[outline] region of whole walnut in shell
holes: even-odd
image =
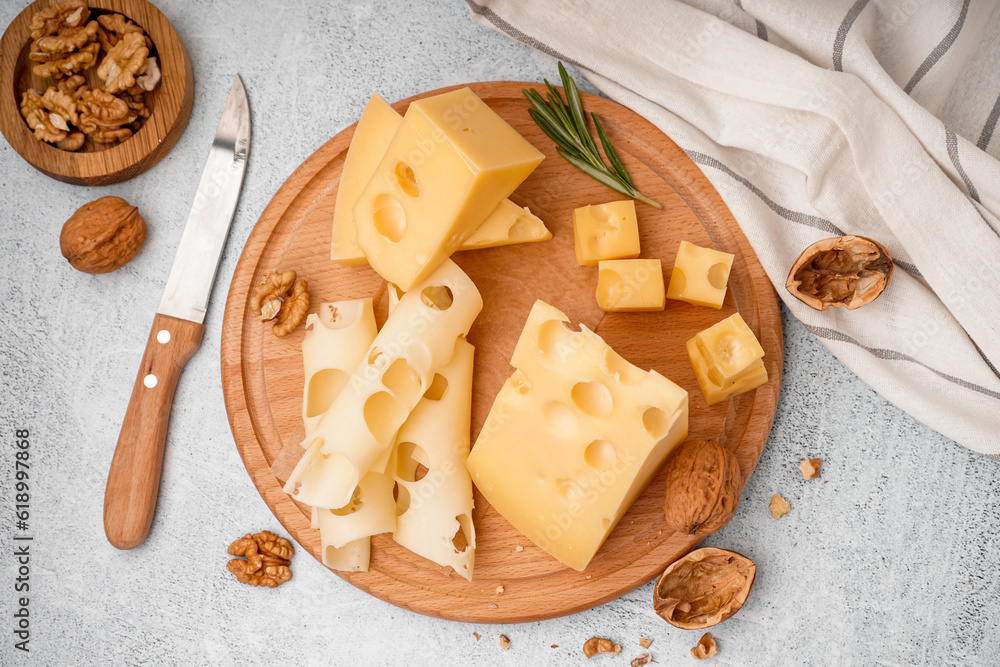
[[[695,550],[670,565],[657,580],[654,590],[654,609],[658,615],[672,625],[682,629],[704,629],[718,624],[734,615],[744,604],[751,590],[755,576],[755,564],[749,559],[735,552],[710,547]]]
[[[133,259],[144,243],[147,231],[146,223],[136,208],[122,198],[111,196],[106,196],[82,206],[64,224],[60,237],[60,247],[63,254],[77,270],[93,274],[107,273],[118,269]]]
[[[731,520],[737,509],[742,485],[742,476],[736,456],[717,442],[711,440],[691,439],[679,446],[672,454],[667,463],[666,490],[664,502],[665,522],[670,529],[684,534],[704,536],[718,531]]]

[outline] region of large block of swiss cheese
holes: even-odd
[[[353,216],[357,231],[357,242],[370,264],[381,276],[405,290],[422,280],[456,250],[541,161],[544,156],[468,89],[462,89],[412,102],[373,175],[354,205]]]
[[[467,463],[475,484],[494,508],[533,542],[571,568],[583,571],[611,531],[659,470],[670,451],[686,438],[688,429],[688,393],[655,371],[644,371],[626,361],[590,329],[570,330],[564,313],[538,300],[530,313],[510,363],[517,369],[504,384],[478,437]]]

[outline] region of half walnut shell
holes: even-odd
[[[702,629],[711,627],[733,616],[744,604],[751,590],[755,576],[755,564],[749,559],[735,552],[710,547],[695,550],[670,565],[657,580],[654,590],[654,609],[659,616],[672,625],[682,629]]]
[[[820,241],[809,246],[798,258],[791,269],[785,286],[797,298],[816,310],[824,311],[829,307],[845,307],[852,310],[868,304],[880,295],[888,283],[893,271],[893,262],[886,248],[874,240],[858,236],[844,236]]]

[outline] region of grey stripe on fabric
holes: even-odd
[[[904,89],[908,95],[912,90],[926,74],[948,50],[955,42],[963,26],[968,13],[968,10],[971,0],[964,0],[958,19],[940,43],[936,46],[919,67]]]
[[[977,147],[985,152],[991,140],[995,128],[1000,117],[1000,97],[999,95],[985,123],[980,136],[977,142]]]
[[[916,364],[930,371],[945,380],[962,387],[989,397],[1000,400],[1000,393],[975,384],[937,370],[904,353],[888,349],[867,347],[849,336],[833,329],[813,326],[803,323],[804,327],[812,334],[824,339],[852,344],[868,352],[879,359],[894,361],[904,361]]]
[[[960,162],[959,158],[956,134],[946,127],[946,144],[948,153],[952,163],[962,179],[971,197],[977,202],[981,203],[977,190],[966,173]]]
[[[716,159],[700,152],[685,149],[685,153],[695,162],[718,169],[739,182],[760,198],[765,204],[779,215],[787,220],[815,228],[839,236],[843,236],[847,234],[829,221],[819,217],[788,209],[771,200],[766,194],[750,182]],[[898,259],[893,259],[894,264],[900,268],[915,276],[922,277],[922,275],[915,265]]]
[[[768,42],[768,34],[766,26],[759,20],[754,18],[756,29],[757,34],[758,38]],[[743,10],[742,0],[734,0],[736,6]]]
[[[685,150],[685,152],[694,162],[715,168],[725,173],[746,187],[758,197],[770,208],[782,217],[791,221],[825,231],[840,236],[846,235],[843,231],[832,223],[822,218],[788,209],[771,200],[766,194],[753,184],[713,157],[693,150]]]
[[[508,23],[489,8],[478,4],[470,0],[465,0],[468,7],[475,14],[483,17],[498,29],[516,40],[562,61],[580,67],[579,63],[556,51],[547,45],[520,31]]]
[[[870,0],[857,0],[848,12],[840,25],[834,42],[832,58],[833,62],[834,70],[839,72],[843,72],[842,63],[843,50],[846,40],[846,38],[854,23],[863,9],[868,5]]]
[[[976,342],[973,339],[972,342],[977,351],[987,365],[996,376],[1000,379],[1000,373],[990,360],[986,356]]]

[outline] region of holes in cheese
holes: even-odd
[[[392,396],[389,392],[380,391],[369,396],[364,405],[364,419],[369,431],[377,442],[382,443],[390,441],[406,419],[407,413],[406,407]]]
[[[406,213],[399,201],[387,194],[380,194],[373,200],[371,216],[372,223],[376,232],[392,243],[398,243],[403,237],[406,227]]]
[[[363,505],[363,500],[360,484],[355,490],[350,502],[342,508],[332,509],[326,510],[337,516],[346,516],[354,513],[360,510]]]
[[[454,357],[460,337],[465,336],[482,307],[482,299],[474,284],[454,262],[447,260],[423,283],[403,295],[368,349],[363,354],[344,388],[319,420],[309,442],[316,442],[323,455],[338,454],[338,462],[331,473],[303,458],[289,476],[284,489],[301,502],[325,509],[342,507],[349,501],[354,488],[367,473],[386,469],[398,431],[431,383],[434,375]],[[450,305],[443,309],[426,305],[422,296],[439,305],[450,299]]]
[[[396,505],[396,513],[397,517],[405,513],[410,508],[410,495],[406,486],[402,485],[397,482],[394,488],[394,498]]]
[[[471,578],[474,557],[475,533],[471,518],[473,504],[472,483],[464,463],[468,455],[471,412],[473,346],[463,339],[456,341],[453,359],[437,373],[446,381],[447,389],[438,400],[422,399],[399,432],[391,468],[397,485],[397,527],[393,539],[412,551],[440,565],[452,568],[466,578]]]
[[[425,393],[424,398],[428,400],[438,401],[442,399],[448,387],[448,381],[444,376],[439,373],[435,373],[432,383]]]
[[[725,290],[727,284],[730,271],[730,266],[724,263],[718,262],[711,267],[708,272],[708,279],[711,286],[718,290]]]
[[[688,399],[685,391],[654,371],[642,371],[621,358],[597,334],[582,326],[577,332],[568,328],[565,314],[539,300],[532,308],[510,361],[516,370],[500,390],[466,464],[478,489],[496,510],[538,546],[571,568],[583,570],[611,531],[662,465],[669,452],[687,436]],[[518,391],[520,378],[531,384],[526,395]]]
[[[614,405],[610,391],[602,382],[587,380],[576,383],[571,390],[571,396],[576,407],[585,414],[595,417],[606,417],[613,411]]]
[[[614,468],[617,461],[617,455],[613,445],[606,440],[602,439],[596,439],[588,445],[584,453],[584,457],[586,462],[590,467],[599,472],[609,471]]]
[[[401,161],[396,164],[394,169],[394,173],[397,184],[402,192],[410,197],[419,197],[420,191],[413,169],[409,165]]]
[[[609,347],[605,350],[602,368],[604,372],[611,376],[617,381],[627,386],[634,386],[640,383],[645,377],[646,373],[631,364],[620,356],[612,349]]]
[[[306,417],[311,419],[319,416],[327,410],[336,396],[347,382],[348,376],[346,372],[338,368],[325,368],[313,374],[309,380],[306,392],[307,397],[305,402],[306,408]]]
[[[447,310],[453,304],[454,298],[452,292],[447,286],[436,285],[434,286],[429,286],[421,290],[420,297],[423,304],[429,308],[441,311]]]
[[[409,482],[416,482],[424,478],[431,465],[427,452],[414,442],[402,442],[397,444],[395,474],[397,480]]]
[[[466,514],[461,514],[455,517],[458,523],[458,527],[451,541],[456,554],[461,554],[470,548],[473,541],[468,537],[473,534],[471,527],[472,525],[471,518]]]
[[[646,431],[654,440],[658,440],[666,434],[671,424],[670,416],[663,410],[657,407],[647,407],[642,414],[642,423]]]
[[[419,375],[410,368],[405,358],[398,358],[386,369],[382,376],[382,383],[402,404],[414,404],[420,396],[422,389]]]

